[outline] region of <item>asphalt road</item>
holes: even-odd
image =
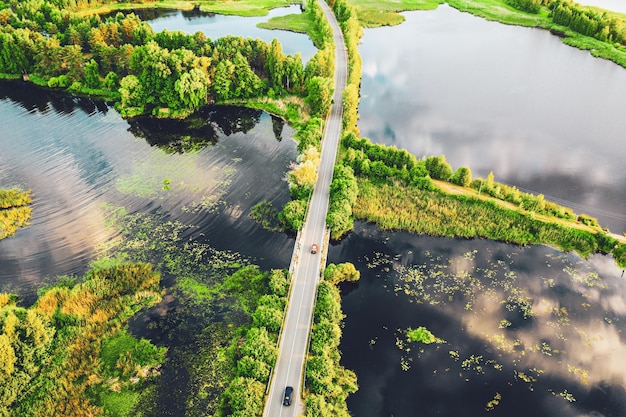
[[[297,253],[295,269],[293,273],[290,297],[279,345],[279,352],[264,410],[264,417],[294,417],[304,413],[304,406],[301,398],[304,378],[304,368],[316,289],[320,274],[325,262],[325,248],[327,244],[325,220],[328,208],[329,188],[333,173],[341,129],[342,107],[342,93],[346,85],[347,73],[347,56],[343,36],[334,15],[323,0],[318,0],[324,11],[333,29],[334,42],[336,46],[335,75],[335,88],[333,104],[328,118],[326,122],[317,182],[314,188],[305,224],[294,249]],[[285,386],[291,386],[295,389],[291,406],[282,406]],[[314,242],[320,247],[316,254],[310,254],[310,248]]]

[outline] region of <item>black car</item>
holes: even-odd
[[[293,391],[293,387],[289,386],[288,385],[285,389],[283,403],[284,406],[290,406],[292,401]]]

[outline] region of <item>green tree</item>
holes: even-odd
[[[208,92],[210,80],[208,74],[202,70],[197,68],[193,68],[189,71],[182,74],[175,84],[175,88],[179,95],[184,107],[188,109],[196,109],[207,103]]]
[[[235,66],[230,60],[223,60],[218,63],[216,67],[215,72],[213,87],[217,100],[227,100],[234,97],[231,91],[231,86],[235,71]]]
[[[15,370],[15,366],[17,359],[15,352],[11,344],[9,337],[5,334],[0,334],[0,374],[2,375],[2,379],[5,380],[13,374]]]
[[[348,84],[343,92],[342,102],[343,108],[343,127],[345,131],[350,131],[358,133],[357,122],[358,118],[359,90],[358,85],[354,84]]]
[[[273,332],[278,332],[282,324],[283,320],[283,310],[270,306],[262,305],[257,307],[252,316],[254,326],[259,327],[263,327]]]
[[[264,362],[249,356],[244,356],[237,361],[237,372],[238,376],[247,378],[251,378],[263,383],[265,383],[269,377],[270,371],[270,366]]]
[[[121,79],[119,91],[121,99],[120,105],[124,109],[128,109],[137,107],[143,109],[144,101],[144,91],[137,77],[133,75],[129,75]]]
[[[119,76],[114,72],[111,71],[107,73],[103,82],[102,87],[110,91],[114,91],[118,89],[119,85]]]
[[[285,74],[285,57],[282,50],[282,46],[277,39],[273,39],[268,49],[265,65],[268,76],[268,86],[278,93],[280,93],[283,89],[282,81]]]
[[[280,297],[285,297],[287,294],[289,284],[288,279],[288,272],[281,270],[275,269],[270,272],[268,281],[271,292],[276,295]]]
[[[469,187],[472,182],[472,176],[471,171],[469,167],[463,166],[465,167],[459,167],[450,180],[451,183],[461,186],[465,187]]]
[[[304,78],[304,70],[300,53],[295,54],[297,55],[290,55],[286,56],[283,64],[284,70],[284,80],[283,87],[290,92],[300,93],[303,88]]]
[[[441,180],[447,181],[453,175],[452,169],[450,165],[446,160],[444,154],[439,156],[434,156],[428,157],[424,160],[425,166],[431,178]]]
[[[296,232],[302,229],[304,222],[304,218],[306,211],[307,201],[302,199],[298,199],[289,201],[284,207],[282,211],[279,215],[279,219],[284,225],[284,227],[295,232]]]
[[[92,58],[89,63],[85,65],[84,72],[84,77],[85,87],[95,89],[100,88],[101,82],[100,80],[99,67],[98,63]]]
[[[324,271],[324,279],[329,282],[336,285],[341,282],[348,281],[356,281],[360,279],[360,273],[355,267],[352,263],[346,262],[347,263],[335,264],[329,264]]]
[[[341,329],[338,323],[329,322],[328,320],[315,325],[314,330],[311,335],[311,353],[318,355],[322,354],[327,350],[329,346],[339,346],[341,335]]]
[[[307,88],[308,94],[306,99],[311,109],[311,114],[317,116],[325,116],[330,109],[332,103],[333,89],[333,82],[331,78],[313,77],[307,84]]]
[[[260,78],[254,73],[245,57],[238,51],[235,55],[233,60],[234,68],[234,76],[231,87],[232,98],[249,98],[259,95],[263,90],[264,85]]]
[[[228,415],[232,417],[251,417],[260,416],[263,408],[263,401],[265,390],[265,385],[255,379],[243,377],[236,377],[230,384],[224,392],[225,403],[230,412]]]

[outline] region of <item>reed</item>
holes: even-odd
[[[359,195],[353,211],[356,218],[377,223],[383,230],[405,230],[415,233],[437,236],[472,238],[478,237],[523,245],[530,244],[548,244],[565,251],[575,251],[584,257],[597,253],[612,253],[620,265],[626,261],[620,249],[625,245],[599,230],[595,232],[549,220],[540,219],[532,212],[508,208],[492,200],[487,200],[464,194],[448,194],[441,191],[425,190],[399,183],[375,183],[361,178],[359,182]]]

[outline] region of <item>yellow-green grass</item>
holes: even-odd
[[[289,0],[242,0],[210,1],[190,1],[170,0],[168,1],[159,1],[147,3],[120,3],[103,5],[96,7],[83,9],[77,12],[78,15],[84,16],[94,14],[105,14],[117,11],[146,8],[162,8],[184,10],[192,10],[198,5],[201,11],[230,15],[249,16],[263,16],[268,14],[269,10],[278,7],[283,7],[300,2]]]
[[[134,9],[145,9],[162,8],[182,10],[191,10],[195,7],[193,2],[186,1],[161,1],[149,3],[110,3],[82,9],[75,12],[78,16],[86,16],[96,14],[109,14],[113,12]]]
[[[316,26],[313,20],[310,12],[306,11],[299,14],[293,14],[282,16],[273,17],[266,22],[262,22],[257,25],[258,27],[266,29],[276,29],[308,34],[316,46],[320,46],[323,40],[319,39],[319,35],[316,30]]]
[[[489,197],[480,196],[473,190],[435,182],[441,187],[439,192],[421,190],[415,187],[408,187],[398,183],[394,184],[381,183],[375,184],[368,180],[359,179],[359,195],[353,211],[355,217],[362,220],[374,222],[383,230],[404,230],[415,233],[427,235],[470,238],[479,237],[519,244],[546,244],[553,245],[563,250],[575,250],[583,256],[587,256],[600,250],[598,246],[602,239],[597,239],[596,234],[604,231],[585,226],[523,211],[512,205]]]
[[[202,1],[198,2],[202,11],[231,15],[248,16],[263,16],[268,14],[269,10],[279,7],[284,7],[300,2],[291,0],[232,0],[230,1]]]
[[[310,118],[310,108],[301,97],[293,96],[288,96],[277,99],[273,99],[268,97],[254,98],[242,100],[232,100],[222,101],[216,104],[225,105],[242,106],[262,110],[273,115],[281,118],[287,121],[291,126],[297,126],[305,124]]]
[[[391,26],[400,24],[404,21],[404,17],[398,13],[405,11],[418,10],[429,10],[436,9],[444,0],[385,0],[381,1],[371,0],[353,0],[351,2],[357,10],[358,17],[361,24],[365,27]]]
[[[21,227],[28,225],[32,212],[30,205],[32,202],[31,192],[14,189],[0,189],[0,239],[12,236]]]
[[[451,6],[463,12],[467,12],[486,19],[508,24],[531,27],[537,26],[546,27],[550,22],[548,18],[548,14],[547,9],[543,9],[537,14],[526,13],[506,4],[504,0],[448,0],[447,3]]]

